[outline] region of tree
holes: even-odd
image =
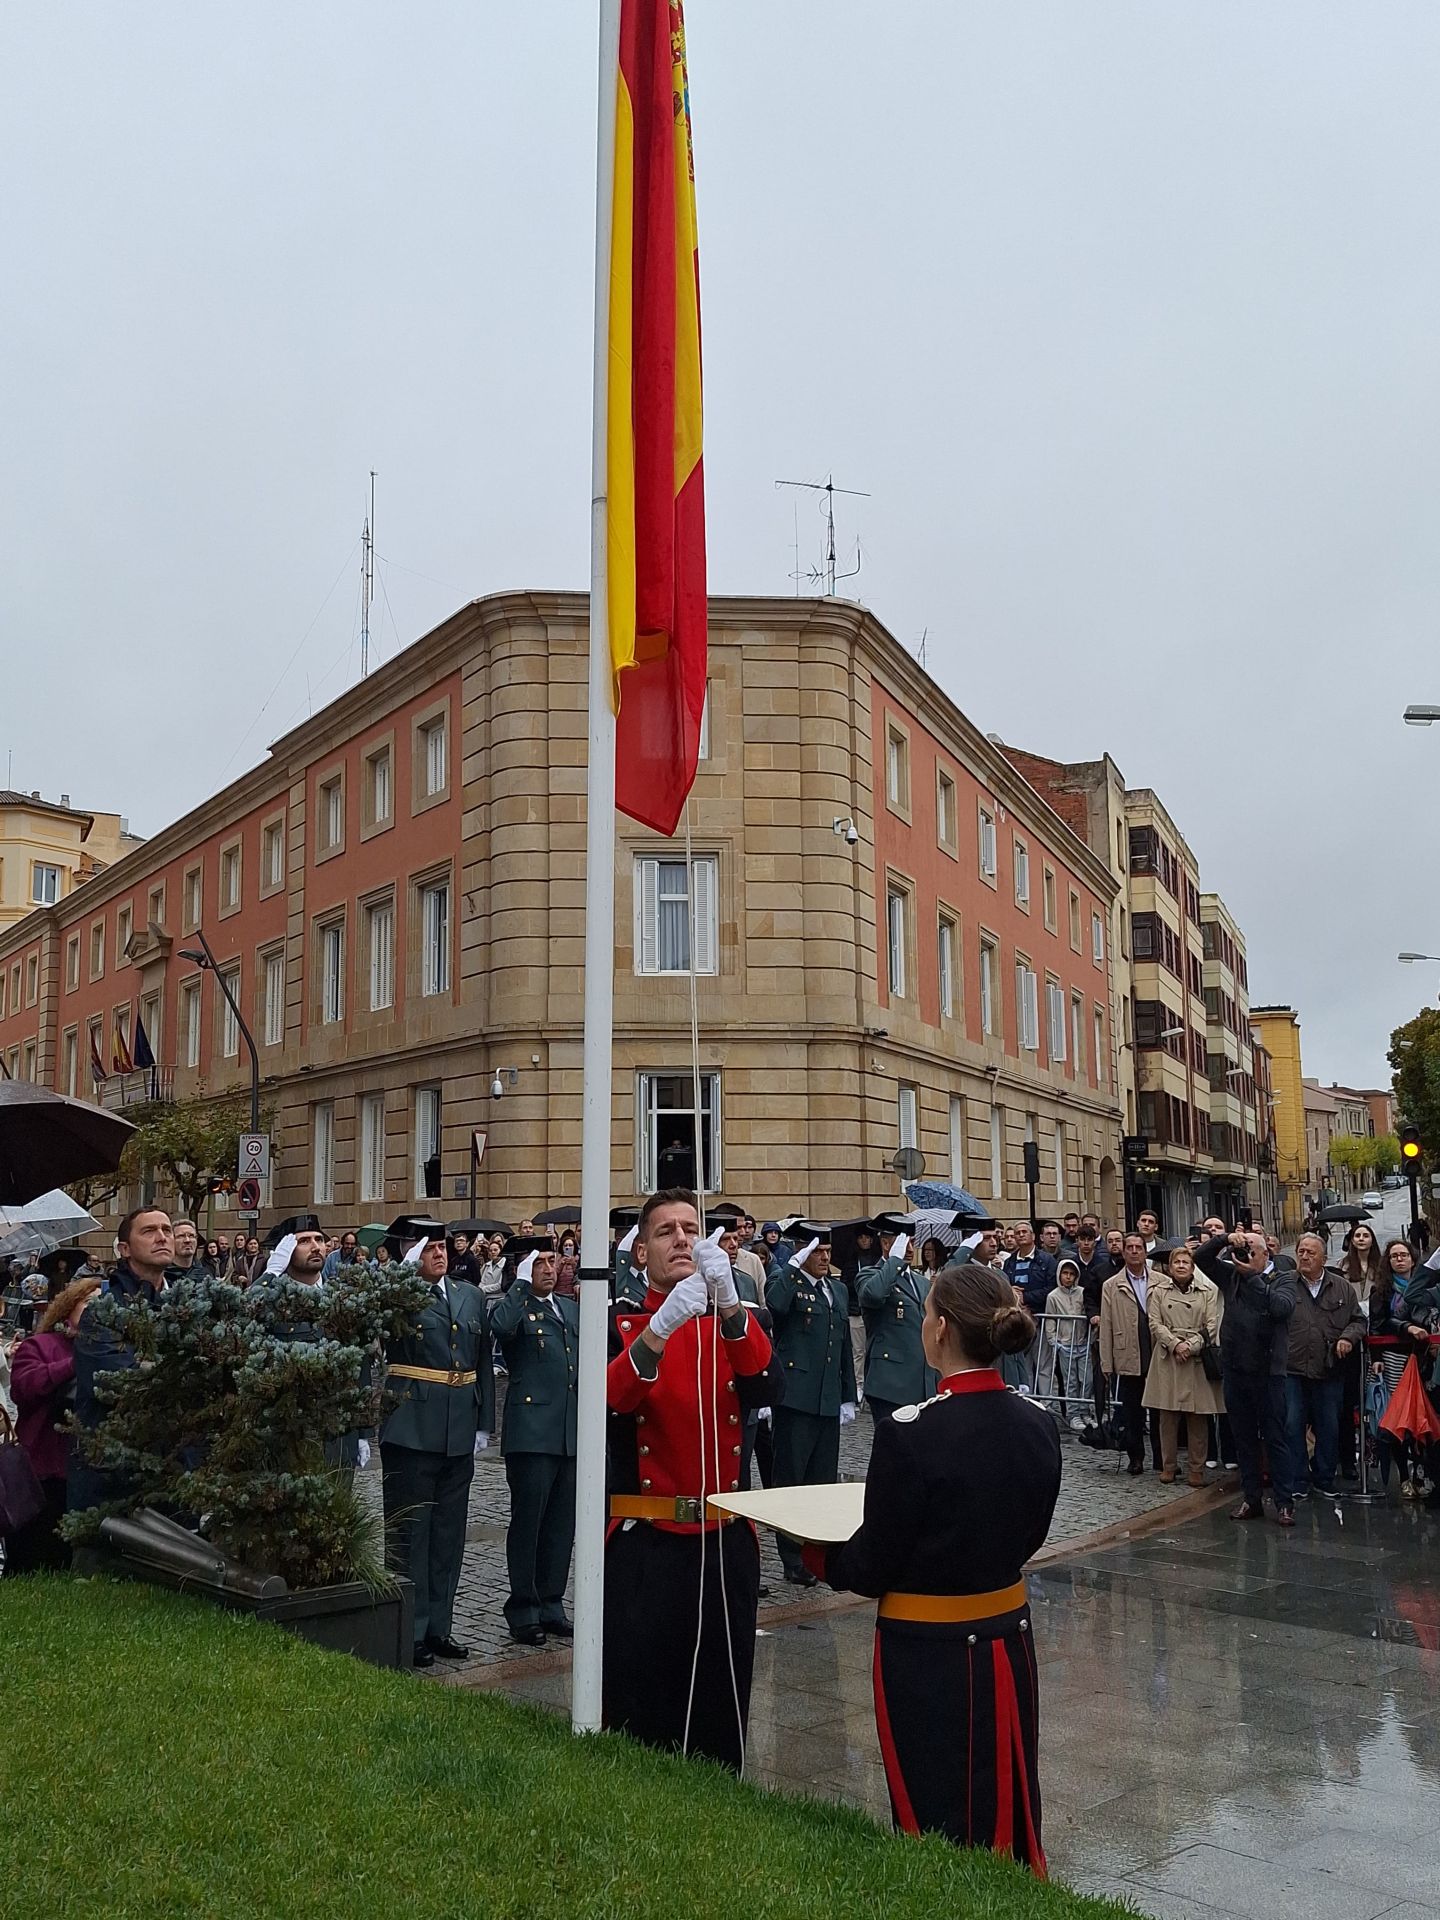
[[[1361,1183],[1374,1164],[1374,1140],[1369,1136],[1337,1135],[1329,1143],[1329,1159],[1333,1166],[1350,1174],[1354,1183]]]
[[[199,1515],[203,1536],[231,1559],[262,1572],[280,1574],[291,1587],[314,1587],[357,1578],[383,1585],[377,1516],[332,1462],[339,1438],[379,1424],[386,1401],[368,1362],[380,1343],[412,1332],[431,1287],[410,1266],[347,1268],[321,1288],[287,1280],[256,1290],[213,1279],[173,1281],[152,1306],[103,1295],[86,1312],[88,1335],[131,1349],[140,1364],[105,1374],[106,1411],[94,1429],[72,1428],[74,1443],[87,1463],[112,1475],[110,1500],[66,1516],[66,1537],[93,1541],[105,1516],[151,1506],[180,1515]]]
[[[1399,1113],[1419,1130],[1421,1143],[1430,1157],[1440,1151],[1440,1009],[1426,1009],[1392,1033],[1388,1059],[1394,1073],[1393,1084]]]
[[[249,1101],[238,1097],[221,1100],[149,1101],[127,1110],[126,1117],[134,1120],[136,1131],[127,1144],[120,1167],[126,1181],[139,1182],[159,1173],[179,1198],[189,1219],[198,1222],[199,1212],[216,1181],[237,1171],[240,1133],[249,1129]],[[268,1129],[274,1114],[262,1115],[262,1127]]]
[[[1373,1166],[1378,1177],[1383,1178],[1398,1171],[1400,1166],[1400,1152],[1398,1138],[1393,1133],[1376,1136],[1372,1142],[1373,1152]]]

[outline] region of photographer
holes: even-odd
[[[1224,1398],[1242,1480],[1243,1499],[1231,1518],[1245,1520],[1264,1518],[1262,1448],[1268,1455],[1276,1522],[1286,1528],[1294,1525],[1287,1419],[1288,1329],[1295,1307],[1296,1275],[1278,1268],[1261,1233],[1238,1231],[1213,1237],[1195,1251],[1195,1265],[1218,1286],[1225,1303],[1220,1338]]]

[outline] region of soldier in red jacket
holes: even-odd
[[[751,1525],[706,1513],[706,1495],[738,1489],[745,1414],[771,1401],[769,1337],[738,1297],[730,1262],[719,1248],[704,1240],[695,1195],[676,1188],[655,1193],[641,1210],[637,1236],[645,1248],[646,1299],[642,1309],[616,1308],[606,1394],[611,1414],[611,1517],[605,1556],[604,1724],[659,1747],[708,1755],[737,1770],[743,1766],[761,1562]]]

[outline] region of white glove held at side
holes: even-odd
[[[358,1441],[358,1448],[357,1459],[358,1469],[362,1471],[368,1468],[371,1456],[371,1447],[368,1440],[361,1437]]]
[[[649,1321],[649,1328],[659,1339],[666,1339],[683,1324],[705,1313],[709,1304],[707,1283],[702,1273],[697,1272],[678,1281]]]
[[[489,1449],[490,1436],[487,1431],[477,1430],[474,1451],[476,1456]]]
[[[857,1410],[855,1402],[842,1402],[839,1411],[839,1420],[841,1427],[851,1424],[856,1420]]]

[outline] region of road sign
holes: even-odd
[[[238,1210],[245,1214],[259,1214],[261,1187],[258,1179],[250,1178],[241,1180],[238,1189]]]
[[[271,1144],[267,1134],[248,1133],[240,1136],[238,1177],[241,1182],[253,1180],[264,1184],[270,1177]]]

